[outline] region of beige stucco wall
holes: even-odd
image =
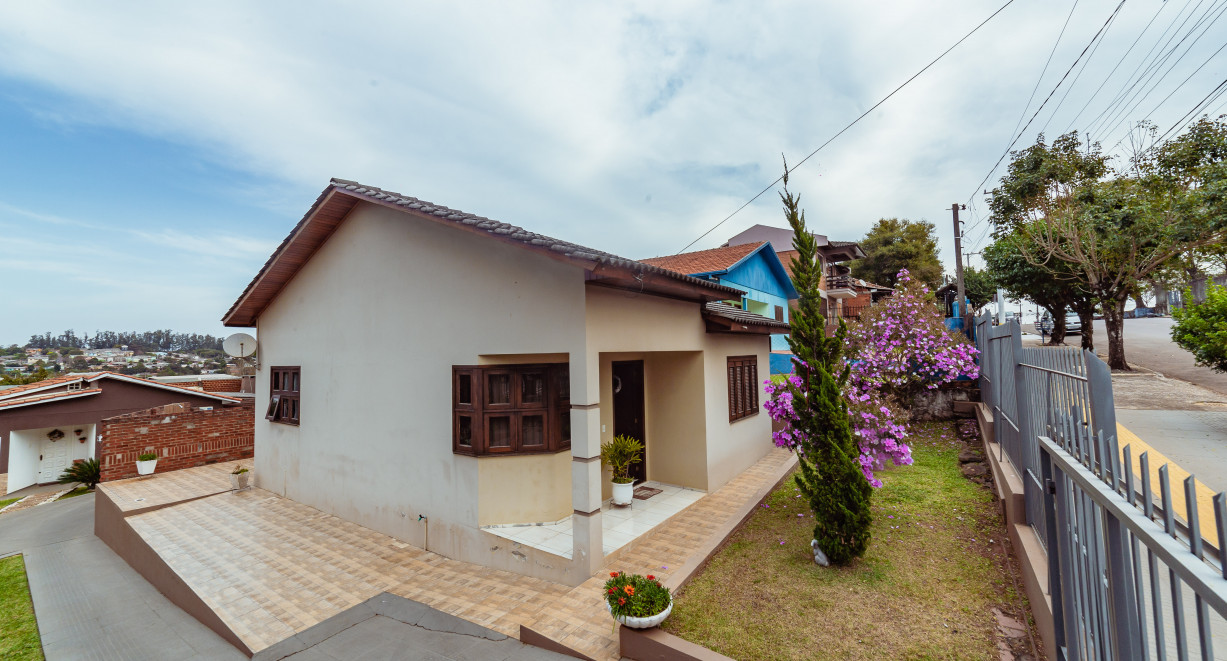
[[[259,318],[260,363],[256,391],[258,412],[267,409],[270,366],[299,365],[302,371],[301,426],[295,427],[257,419],[255,434],[256,485],[365,526],[453,557],[536,574],[527,560],[504,549],[494,554],[480,525],[480,460],[451,453],[451,366],[481,363],[481,355],[526,354],[584,355],[584,271],[520,248],[368,203],[361,203]],[[572,395],[586,383],[583,359],[572,365]],[[569,482],[562,506],[569,508]]]
[[[527,455],[504,457],[484,457],[478,459],[479,525],[529,523],[552,523],[565,518],[572,513],[571,498],[571,455],[568,451],[551,454]]]
[[[765,412],[733,423],[728,422],[727,357],[741,355],[758,356],[760,401],[765,398],[761,384],[769,375],[769,335],[708,334],[696,303],[588,286],[587,299],[587,360],[595,365],[587,370],[590,390],[600,393],[601,442],[611,439],[613,429],[611,361],[645,359],[645,413],[647,425],[648,478],[714,491],[771,450],[770,421]],[[694,384],[700,378],[705,385],[702,404],[688,400],[684,394],[672,390],[674,385]],[[702,428],[702,444],[686,430]],[[701,359],[687,358],[677,352],[701,352]],[[666,413],[681,414],[681,420],[663,421]],[[663,440],[658,449],[665,451],[655,456],[654,440]],[[607,482],[602,487],[604,497],[609,498]]]

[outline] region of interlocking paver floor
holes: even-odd
[[[98,488],[104,490],[110,499],[123,513],[166,505],[230,490],[229,474],[233,468],[233,463],[213,464],[146,476],[103,483]],[[250,468],[251,462],[239,462]]]
[[[420,602],[516,638],[522,624],[598,660],[618,658],[618,638],[600,595],[604,570],[576,588],[446,558],[255,487],[246,491],[222,493],[127,517],[127,522],[253,651],[261,650],[385,591]],[[610,557],[610,569],[656,574],[665,580],[697,556],[740,507],[790,470],[795,459],[784,450],[775,450],[749,470]],[[213,484],[200,469],[187,469],[198,473],[181,476],[168,474],[139,486],[123,485],[115,493],[131,499],[139,487],[147,500],[186,494],[191,483],[208,490]],[[154,484],[169,478],[166,488]]]

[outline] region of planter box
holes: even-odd
[[[153,474],[155,471],[158,459],[143,461],[136,461],[137,473],[142,476]]]
[[[249,488],[250,484],[250,478],[252,474],[250,470],[246,472],[238,474],[230,474],[229,477],[233,490],[243,490]]]

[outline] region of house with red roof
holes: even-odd
[[[499,221],[350,181],[333,179],[222,318],[226,326],[258,328],[260,363],[256,372],[255,486],[448,557],[577,586],[604,565],[606,556],[668,518],[667,513],[634,523],[626,517],[644,508],[684,506],[748,469],[772,450],[769,417],[761,411],[772,334],[788,331],[785,321],[726,303],[744,299],[748,290],[560,240]],[[645,444],[633,476],[648,487],[627,511],[610,505],[609,473],[600,462],[600,445],[618,435],[632,436]],[[377,349],[391,343],[399,349],[392,355]]]
[[[7,473],[6,494],[32,485],[55,482],[74,461],[100,457],[99,429],[103,419],[169,404],[186,403],[198,407],[238,405],[241,400],[233,396],[204,392],[111,372],[69,374],[0,390],[0,473]]]

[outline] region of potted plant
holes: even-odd
[[[610,579],[604,584],[606,606],[616,621],[627,627],[643,629],[657,626],[663,622],[671,612],[673,604],[670,592],[654,575],[643,576],[636,574],[629,575],[624,572],[610,572]]]
[[[629,474],[630,466],[642,460],[641,453],[645,447],[639,440],[623,435],[617,435],[611,440],[601,445],[601,455],[602,464],[610,467],[611,471],[612,491],[612,504],[621,506],[630,505],[633,498],[633,488],[634,480]]]
[[[136,463],[138,474],[143,476],[153,474],[156,468],[158,456],[155,452],[146,452],[138,455]]]
[[[250,474],[250,470],[237,463],[234,469],[229,476],[233,489],[238,490],[242,490],[249,487]]]

